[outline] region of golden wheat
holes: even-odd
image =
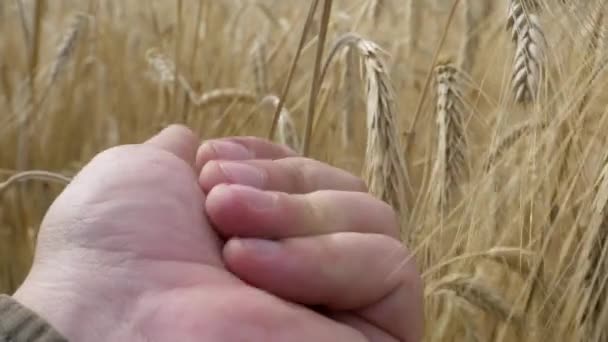
[[[514,96],[516,101],[523,104],[535,102],[539,95],[543,72],[545,67],[545,55],[546,43],[544,34],[541,26],[539,17],[535,12],[539,7],[535,0],[511,0],[509,10],[509,15],[507,29],[511,30],[511,35],[512,39],[516,44],[516,51],[513,68],[512,77],[512,83]]]

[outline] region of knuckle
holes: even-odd
[[[422,278],[416,263],[415,257],[408,247],[404,243],[399,240],[385,236],[387,246],[386,250],[390,252],[395,261],[396,268],[393,273],[399,276],[400,280],[404,283],[408,283],[413,288],[419,289],[422,288]]]
[[[361,192],[368,193],[369,191],[369,189],[367,183],[361,178],[353,175],[354,179],[355,178],[354,182],[357,190]]]
[[[384,227],[383,231],[385,231],[389,237],[398,239],[400,237],[401,227],[401,221],[400,217],[395,209],[389,204],[385,202],[378,199],[369,193],[364,193],[370,203],[374,203],[377,205],[379,217],[381,217],[381,223]]]
[[[401,228],[400,219],[399,215],[396,211],[392,206],[385,202],[382,202],[383,207],[385,208],[387,220],[388,224],[387,227],[389,231],[397,236],[399,236]]]
[[[316,188],[317,182],[315,169],[319,166],[319,162],[309,158],[301,157],[289,157],[282,160],[282,164],[287,168],[293,189],[298,192],[307,192],[312,189]]]

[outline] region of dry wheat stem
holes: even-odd
[[[460,56],[460,69],[470,75],[475,64],[475,60],[479,47],[479,35],[476,31],[478,24],[478,18],[473,11],[475,11],[474,6],[478,2],[474,0],[466,0],[463,13],[466,30],[463,33],[464,35],[461,47]]]
[[[269,89],[268,82],[268,73],[266,61],[266,47],[264,41],[258,40],[255,44],[252,53],[253,69],[254,77],[256,88],[257,93],[260,97],[268,93]]]
[[[606,261],[608,250],[608,235],[607,231],[608,223],[608,163],[606,163],[601,171],[597,181],[597,192],[591,207],[592,214],[588,229],[586,230],[584,240],[584,245],[582,249],[582,264],[580,267],[581,272],[584,276],[583,290],[584,289],[581,304],[583,325],[587,327],[586,329],[590,330],[599,325],[605,323],[599,321],[599,313],[606,304],[608,297],[608,287],[602,277],[608,274],[608,262]]]
[[[5,181],[0,183],[0,194],[4,193],[9,188],[13,185],[17,183],[32,180],[55,183],[65,185],[69,184],[72,180],[70,178],[60,174],[46,171],[31,170],[33,171],[28,171],[20,172],[10,177]]]
[[[418,0],[408,0],[408,9],[407,16],[408,14],[407,22],[409,23],[408,28],[408,50],[407,54],[409,58],[413,58],[415,50],[417,50],[420,27],[421,17],[421,7],[420,5],[422,2]]]
[[[461,0],[454,0],[452,7],[444,28],[442,36],[439,43],[436,47],[427,76],[425,83],[422,89],[422,93],[419,100],[411,123],[407,132],[408,136],[405,145],[406,151],[409,151],[412,141],[414,135],[414,131],[422,111],[423,106],[425,102],[429,87],[431,83],[434,70],[438,60],[441,50],[445,43],[448,35],[449,30],[459,4]]]
[[[302,152],[304,156],[309,156],[310,144],[312,136],[312,130],[315,118],[315,113],[318,97],[322,82],[321,76],[324,52],[331,13],[333,2],[333,0],[324,0],[324,4],[320,26],[320,31],[317,44],[317,50],[315,59],[315,63],[313,71],[313,76],[306,119],[305,129],[303,137],[303,145]]]
[[[303,31],[300,37],[300,41],[290,68],[280,99],[279,105],[278,105],[273,118],[269,132],[268,137],[270,140],[274,137],[280,114],[287,96],[291,87],[296,68],[297,66],[306,41],[307,36],[313,21],[314,15],[318,6],[319,0],[313,0],[311,4],[303,30]]]
[[[369,0],[369,5],[368,3],[369,9],[368,8],[369,17],[370,17],[372,21],[377,23],[379,20],[385,5],[385,0]]]

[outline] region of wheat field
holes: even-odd
[[[414,251],[425,281],[426,341],[608,341],[608,189],[608,97],[602,90],[608,81],[605,68],[608,57],[604,1],[536,0],[314,0],[304,1],[288,0],[5,0],[0,2],[0,199],[0,291],[12,293],[30,269],[37,228],[47,208],[71,178],[95,154],[111,146],[139,142],[170,123],[185,123],[204,139],[233,135],[272,137],[307,155],[363,176],[373,194],[393,205],[403,220],[403,240]]]

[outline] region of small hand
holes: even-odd
[[[299,157],[277,145],[253,138],[233,138],[216,141],[203,145],[198,153],[197,164],[203,167],[199,182],[208,195],[206,206],[209,217],[221,235],[229,240],[222,250],[227,267],[240,278],[283,299],[306,306],[323,308],[323,314],[360,332],[370,341],[420,341],[422,332],[422,285],[414,264],[409,255],[398,239],[398,225],[393,210],[386,204],[368,195],[363,181],[345,172],[316,161]]]

